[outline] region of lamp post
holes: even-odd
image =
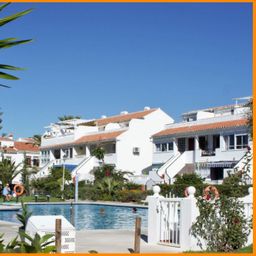
[[[63,170],[62,175],[62,200],[64,200],[64,193],[65,179],[65,159],[63,159],[63,167],[62,172]]]
[[[78,187],[79,175],[80,174],[76,173],[75,178],[75,202],[79,201],[78,200]]]

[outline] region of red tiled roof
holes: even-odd
[[[14,146],[12,147],[0,147],[0,151],[2,151],[8,153],[13,153],[21,151],[30,152],[39,152],[39,147],[30,143],[22,142],[14,142]]]
[[[113,131],[115,132],[103,133],[95,134],[91,135],[87,135],[82,137],[75,142],[75,144],[80,144],[88,142],[94,142],[110,140],[116,139],[117,137],[125,131]]]
[[[49,149],[52,148],[50,149],[56,148],[69,147],[74,145],[75,143],[74,141],[73,143],[69,143],[57,144],[45,146],[40,146],[41,151],[42,150],[45,149]]]
[[[23,142],[14,142],[14,148],[16,148],[18,152],[19,151],[26,151],[35,152],[39,152],[39,148],[38,146],[31,143]]]
[[[88,135],[84,136],[77,140],[72,143],[57,144],[53,145],[45,146],[41,146],[40,149],[57,148],[66,147],[81,144],[91,142],[96,142],[112,140],[116,139],[118,136],[124,132],[126,131],[124,130],[122,131],[117,131],[105,133],[100,133]]]
[[[220,129],[230,128],[231,127],[246,126],[248,121],[246,120],[248,119],[241,119],[237,120],[227,121],[213,123],[207,124],[201,124],[193,125],[189,126],[189,125],[181,127],[169,128],[158,133],[153,135],[153,137],[158,137],[170,135],[179,134],[190,133],[194,132],[211,130]]]
[[[153,109],[151,109],[137,112],[133,112],[131,113],[118,115],[104,118],[98,119],[97,119],[94,121],[93,121],[96,125],[100,126],[105,125],[109,123],[118,123],[125,122],[129,121],[133,119],[140,119],[153,112],[157,109],[155,108]],[[90,121],[89,123],[91,123]]]

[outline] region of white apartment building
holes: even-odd
[[[144,110],[131,113],[124,111],[118,115],[109,117],[103,116],[99,119],[89,120],[76,119],[72,120],[58,122],[50,125],[42,137],[40,152],[40,165],[41,169],[36,177],[42,177],[49,174],[49,168],[56,166],[64,166],[72,171],[72,177],[78,176],[80,180],[93,180],[92,170],[99,165],[99,160],[92,156],[93,150],[99,146],[105,149],[104,163],[113,165],[120,170],[133,172],[134,177],[142,175],[142,171],[152,166],[153,147],[151,136],[164,128],[166,124],[173,123],[173,119],[159,108],[151,109],[145,106]]]
[[[32,168],[33,167],[38,167],[39,165],[39,153],[40,155],[39,147],[34,144],[34,140],[30,138],[19,138],[18,140],[14,140],[13,135],[9,135],[5,137],[0,137],[0,161],[2,161],[2,159],[7,159],[15,163],[16,166],[18,166],[18,170],[22,168],[23,167],[23,163],[26,162],[27,166]],[[16,183],[20,183],[21,181],[21,175],[19,175],[11,182]]]
[[[161,183],[165,182],[172,183],[175,179],[175,175],[179,174],[196,172],[202,176],[207,182],[215,184],[222,183],[223,179],[228,176],[228,171],[233,171],[235,167],[244,168],[245,154],[248,150],[248,145],[252,150],[252,141],[249,134],[247,116],[249,109],[245,103],[237,103],[233,105],[224,106],[191,111],[182,115],[183,122],[167,125],[165,129],[153,135],[152,138],[154,146],[153,153],[153,161],[152,170],[149,174],[148,184]],[[251,170],[250,176],[252,179],[252,161],[250,162]]]

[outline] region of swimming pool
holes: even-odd
[[[96,204],[74,204],[74,218],[73,218],[75,227],[77,230],[90,229],[134,229],[134,225],[136,216],[141,217],[142,221],[142,228],[147,228],[147,209],[143,208],[137,207],[137,211],[134,214],[132,207],[122,206],[115,206]],[[32,211],[33,215],[62,215],[71,222],[71,215],[70,204],[40,204],[34,205],[28,205],[29,210]],[[15,222],[18,222],[16,216],[17,212],[13,211],[0,211],[0,220]]]

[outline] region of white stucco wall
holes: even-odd
[[[135,119],[131,120],[129,126],[129,130],[117,137],[116,150],[117,159],[116,166],[118,169],[130,171],[137,175],[139,175],[143,169],[152,165],[153,151],[153,144],[151,140],[151,136],[164,128],[166,124],[174,122],[172,121],[174,120],[160,109],[157,110],[148,115],[143,119]],[[133,154],[133,147],[137,147],[141,150],[139,155]]]

